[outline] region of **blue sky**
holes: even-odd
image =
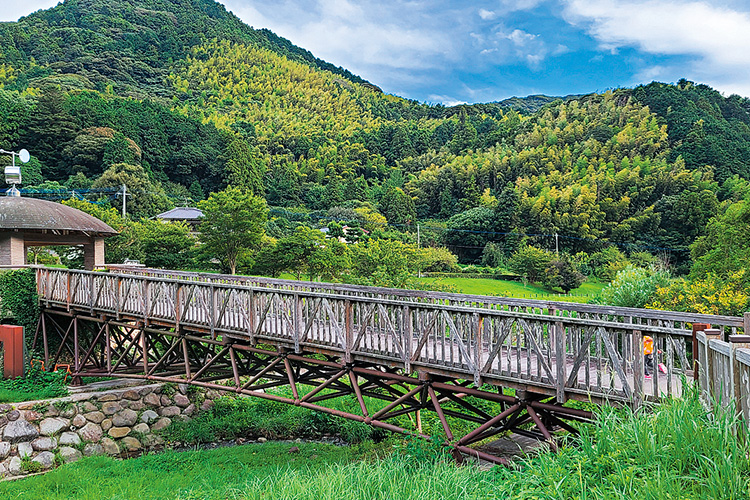
[[[348,69],[386,90],[400,96],[435,103],[485,102],[539,93],[558,95],[593,92],[657,81],[674,82],[683,77],[712,86],[727,94],[735,93],[750,97],[750,0],[496,0],[459,1],[445,0],[223,0],[225,6],[254,28],[268,28],[321,58]],[[0,0],[0,20],[13,20],[32,11],[57,4],[56,0]]]

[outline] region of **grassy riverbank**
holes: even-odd
[[[44,475],[0,484],[0,499],[54,499],[278,499],[341,500],[418,499],[568,499],[745,499],[750,498],[748,446],[732,432],[735,421],[727,414],[706,411],[694,393],[683,400],[677,400],[635,414],[604,408],[597,423],[584,428],[581,441],[564,447],[556,454],[544,454],[517,464],[515,468],[497,467],[488,471],[472,466],[457,467],[427,446],[404,445],[395,440],[379,445],[368,443],[346,448],[316,443],[269,443],[180,453],[170,452],[121,461],[103,457],[88,458]],[[299,453],[289,453],[291,446],[299,446]]]

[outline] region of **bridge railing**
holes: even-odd
[[[105,273],[41,268],[36,271],[40,298],[48,307],[63,308],[93,315],[107,315],[123,320],[171,327],[201,333],[223,341],[271,344],[291,350],[321,352],[339,356],[347,362],[363,361],[436,375],[442,374],[495,385],[506,385],[552,395],[562,402],[570,398],[622,401],[634,404],[682,393],[682,378],[693,376],[688,344],[693,332],[682,326],[697,319],[732,328],[741,328],[743,319],[701,315],[687,316],[674,313],[665,323],[653,316],[624,316],[608,307],[598,315],[573,305],[564,313],[545,302],[539,305],[511,306],[492,296],[461,300],[455,293],[436,297],[428,292],[401,296],[399,291],[378,289],[352,290],[347,294],[326,286],[307,291],[305,283],[286,282],[284,287],[257,286],[251,281],[177,278],[163,275]],[[644,359],[640,347],[646,334],[654,339],[657,354],[656,365],[661,364],[665,372],[656,369],[651,379],[644,378]]]
[[[714,330],[697,333],[698,349],[698,358],[700,370],[699,382],[702,393],[708,400],[725,407],[734,402],[736,410],[742,417],[746,426],[750,425],[750,335],[739,335],[730,337],[729,342],[722,341]]]
[[[328,293],[360,297],[400,300],[446,305],[463,306],[568,317],[656,326],[672,329],[677,333],[689,330],[693,323],[706,323],[722,329],[727,336],[739,333],[743,327],[743,319],[738,317],[669,311],[575,303],[562,301],[522,299],[516,298],[388,288],[341,284],[290,280],[252,276],[243,276],[168,270],[120,265],[109,265],[109,272],[152,277],[222,284],[233,284],[282,290]]]

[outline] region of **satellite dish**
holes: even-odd
[[[30,156],[29,152],[25,149],[21,149],[19,153],[19,158],[22,163],[26,163],[30,160]]]

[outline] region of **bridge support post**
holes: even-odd
[[[713,328],[709,328],[704,331],[706,338],[707,355],[706,360],[707,367],[706,371],[708,378],[708,383],[707,387],[710,394],[716,394],[713,357],[713,351],[710,346],[711,340],[721,340],[722,336],[721,330]]]
[[[633,379],[634,383],[633,396],[633,407],[637,409],[640,407],[643,402],[644,388],[644,367],[643,344],[643,336],[641,330],[632,330],[633,348]]]
[[[704,331],[708,328],[710,328],[710,325],[703,323],[694,323],[692,327],[692,350],[694,373],[694,380],[698,380],[699,376],[698,355],[698,348],[697,333]]]
[[[736,349],[742,348],[746,349],[750,348],[750,334],[746,334],[744,335],[730,335],[729,340],[731,351],[730,359],[731,365],[732,384],[734,395],[734,400],[738,406],[738,410],[742,408],[743,389],[740,382],[741,380],[741,369],[740,364],[737,359]]]

